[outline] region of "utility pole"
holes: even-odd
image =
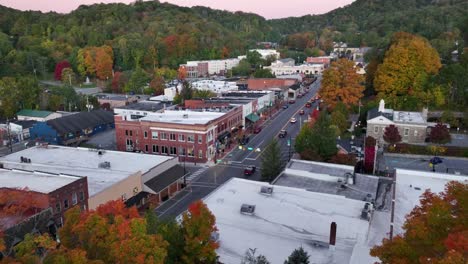
[[[9,142],[10,153],[13,153],[13,149],[11,136],[10,123],[8,117],[6,121],[7,128],[8,144]]]

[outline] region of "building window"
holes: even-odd
[[[61,207],[60,203],[56,203],[56,211],[58,214],[61,210]]]
[[[144,138],[147,138],[148,136],[148,132],[146,131],[144,131]]]
[[[148,145],[145,145],[145,152],[148,152],[149,150],[149,149]]]
[[[408,136],[409,134],[409,128],[405,128],[404,131],[404,136]]]
[[[80,197],[80,201],[84,201],[84,191],[80,191],[79,193]]]
[[[153,145],[152,148],[153,151],[151,152],[155,153],[159,153],[159,146],[157,145]]]
[[[380,127],[376,126],[374,128],[374,133],[378,134],[377,133],[379,132],[379,128]]]
[[[152,131],[152,139],[158,139],[158,132],[154,131]]]
[[[167,140],[167,134],[165,133],[161,133],[161,140]]]
[[[198,156],[199,158],[203,158],[203,151],[201,150],[198,151]]]
[[[168,147],[164,146],[161,146],[161,154],[168,154]]]
[[[125,130],[125,135],[128,136],[129,135],[128,130]]]
[[[178,138],[180,139],[177,139],[181,142],[185,142],[185,135],[183,134],[179,134]]]
[[[133,141],[131,139],[127,139],[126,141],[126,145],[128,146],[132,146],[133,145]]]
[[[66,209],[70,206],[69,205],[68,199],[65,199],[64,202],[64,209]]]
[[[171,141],[175,141],[176,139],[176,134],[172,133],[170,133],[170,139]]]
[[[188,147],[187,154],[189,157],[193,157],[194,156],[194,152],[193,148],[189,148]]]
[[[194,135],[188,135],[187,138],[187,142],[189,142],[193,143],[194,141]]]
[[[418,131],[416,130],[414,130],[414,136],[417,137],[418,135]]]
[[[170,147],[170,155],[177,155],[177,147]]]
[[[133,135],[132,130],[129,131],[129,132],[130,137],[131,136]]]
[[[78,202],[78,200],[76,192],[75,191],[72,195],[72,205],[76,205]]]
[[[181,147],[179,149],[179,156],[185,156],[186,155],[185,148]]]
[[[202,135],[198,135],[198,144],[202,144]]]

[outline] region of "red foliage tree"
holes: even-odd
[[[65,60],[63,61],[61,61],[56,64],[54,72],[54,76],[55,80],[61,80],[62,78],[62,72],[64,68],[71,68],[71,66],[69,62]]]
[[[376,144],[376,140],[372,137],[368,136],[365,140],[365,144],[364,163],[364,168],[366,172],[370,173],[372,172],[374,167],[374,163],[376,152],[375,148]]]
[[[392,263],[415,263],[448,264],[467,263],[468,259],[468,184],[464,184],[459,182],[451,182],[447,184],[444,192],[437,194],[433,193],[428,190],[421,196],[420,205],[415,207],[411,213],[406,217],[406,221],[403,227],[405,234],[398,235],[391,240],[384,239],[382,245],[374,247],[371,251],[371,255],[379,258],[383,264]]]
[[[216,250],[219,246],[219,244],[211,239],[212,233],[217,231],[215,224],[215,217],[201,200],[199,200],[189,205],[188,212],[183,215],[183,220],[182,224],[185,241],[184,254],[182,257],[185,263],[214,263],[216,259]]]
[[[386,127],[384,133],[383,138],[385,141],[386,142],[392,145],[393,145],[401,141],[402,138],[400,134],[399,133],[398,128],[394,125],[393,124]]]
[[[450,142],[451,140],[451,136],[448,128],[446,125],[439,123],[434,127],[432,128],[429,137],[430,141],[437,144],[445,144]]]
[[[111,86],[113,93],[122,93],[123,88],[126,82],[124,74],[121,72],[115,72],[112,81]]]

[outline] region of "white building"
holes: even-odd
[[[109,151],[48,145],[49,146],[37,146],[20,151],[0,158],[0,164],[7,169],[14,169],[30,171],[37,171],[56,174],[72,174],[76,176],[87,177],[87,181],[89,198],[88,203],[89,209],[95,209],[98,205],[103,204],[109,201],[118,199],[127,200],[143,191],[152,194],[158,193],[145,184],[156,177],[160,177],[163,172],[178,164],[177,158],[169,156],[155,155],[114,151]],[[30,159],[28,163],[21,162],[21,156]],[[171,185],[174,181],[168,181]],[[46,185],[51,183],[43,182]]]
[[[240,61],[240,59],[236,58],[228,58],[230,59],[211,60],[189,61],[186,63],[188,64],[180,65],[189,68],[194,67],[192,68],[201,67],[198,65],[206,63],[208,66],[208,74],[210,75],[214,75],[225,74],[227,70],[229,70],[238,65]],[[197,72],[198,76],[192,76],[190,77],[195,77],[202,76],[203,75],[201,71],[201,69],[196,71],[200,71],[201,72]]]
[[[396,169],[395,197],[393,198],[395,202],[394,211],[394,222],[392,223],[394,227],[394,235],[400,234],[404,232],[403,228],[402,228],[408,214],[412,211],[414,207],[420,205],[420,197],[427,189],[434,193],[438,193],[443,191],[447,183],[451,181],[457,181],[468,185],[468,176],[459,175],[436,172],[417,171],[401,169]]]
[[[123,116],[128,120],[138,119],[142,117],[162,112],[167,109],[171,109],[174,107],[171,102],[165,101],[143,101],[131,104],[125,106],[117,107],[113,109],[115,115]]]
[[[280,57],[280,53],[274,49],[252,49],[248,51],[250,52],[254,52],[255,51],[259,53],[262,57],[262,59],[266,59],[271,56],[273,56],[277,59],[281,58]]]
[[[288,66],[294,66],[295,64],[295,63],[294,59],[288,58],[284,59],[280,59],[275,61],[271,63],[271,66],[275,67]]]
[[[24,110],[20,110],[17,114],[17,119],[21,121],[25,121],[30,120],[36,121],[43,122],[57,118],[62,117],[62,114],[54,112],[38,110],[22,109]]]
[[[212,80],[203,80],[199,81],[193,82],[191,84],[193,89],[202,90],[208,90],[216,94],[229,91],[233,91],[238,90],[238,87],[235,82],[218,81]]]
[[[322,74],[322,73],[325,68],[324,64],[304,64],[295,66],[285,65],[271,64],[273,65],[265,67],[263,68],[269,69],[277,76],[285,75],[300,74]]]
[[[280,186],[274,186],[267,183],[252,181],[237,178],[233,178],[203,199],[216,218],[216,225],[219,231],[219,240],[220,248],[216,249],[222,263],[240,263],[247,250],[256,248],[257,255],[262,254],[273,264],[279,264],[284,262],[293,250],[302,246],[309,254],[311,263],[350,263],[355,247],[366,241],[369,230],[369,221],[360,218],[365,202],[346,198],[342,196],[312,192],[302,189]],[[336,222],[336,244],[330,246],[331,224]],[[364,264],[373,263],[361,258],[354,263]]]

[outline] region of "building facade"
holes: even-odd
[[[193,162],[205,162],[213,160],[216,156],[217,140],[218,135],[226,134],[230,131],[232,127],[238,127],[242,122],[242,112],[241,108],[233,108],[221,113],[222,109],[203,111],[181,111],[169,110],[157,114],[151,115],[135,120],[126,120],[121,116],[115,116],[117,145],[117,149],[121,151],[139,151],[145,153],[179,157],[179,160]]]

